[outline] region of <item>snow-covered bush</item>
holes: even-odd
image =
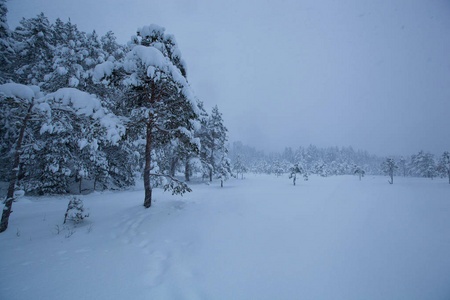
[[[77,224],[83,222],[85,218],[89,217],[89,215],[85,210],[83,205],[83,201],[79,198],[77,197],[73,197],[73,199],[69,201],[69,203],[65,214],[64,225],[67,221],[71,221]]]

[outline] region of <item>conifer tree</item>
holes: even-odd
[[[13,81],[23,84],[29,84],[38,85],[44,82],[47,74],[52,73],[52,67],[55,44],[54,31],[49,21],[46,16],[42,13],[34,18],[28,19],[23,19],[13,33],[13,38],[17,41],[15,46],[17,54],[13,63],[15,72]]]
[[[16,55],[14,47],[14,41],[12,38],[12,33],[7,23],[7,13],[8,11],[6,5],[5,0],[0,0],[0,84],[5,83],[12,78],[12,74],[14,71],[12,63]]]
[[[198,146],[193,135],[194,121],[197,117],[198,108],[185,76],[184,68],[181,69],[177,66],[182,66],[181,60],[176,52],[177,47],[172,38],[166,36],[164,28],[156,25],[149,25],[138,30],[138,36],[133,38],[120,69],[114,71],[120,79],[125,89],[125,97],[122,108],[123,113],[128,119],[127,136],[132,139],[140,139],[145,136],[145,153],[144,182],[145,192],[144,207],[151,207],[152,195],[151,177],[166,177],[170,181],[164,185],[165,190],[170,190],[174,193],[183,193],[191,190],[186,184],[167,174],[156,172],[151,172],[152,166],[152,154],[154,150],[175,141],[187,151],[198,152]]]
[[[423,151],[419,151],[419,153],[415,155],[412,155],[411,160],[411,166],[413,174],[417,176],[419,176],[434,179],[432,178],[436,176],[436,164],[434,160],[434,156],[430,153],[426,153]]]
[[[8,160],[13,162],[8,173],[10,174],[7,194],[0,224],[0,233],[7,229],[11,212],[18,175],[20,166],[23,143],[28,138],[27,129],[35,107],[35,98],[38,92],[20,84],[9,83],[0,86],[0,111],[1,115],[0,122],[0,132],[2,140],[1,148],[2,155],[7,154],[5,158],[9,158]],[[5,153],[4,149],[11,149],[10,153]],[[3,163],[7,164],[4,159]]]
[[[450,153],[447,151],[445,151],[442,155],[439,160],[437,169],[443,176],[447,176],[449,180],[449,185],[450,183]]]
[[[214,175],[221,174],[217,171],[227,169],[226,164],[227,164],[226,155],[228,151],[226,147],[227,137],[227,129],[224,124],[221,112],[220,114],[217,104],[212,110],[212,112],[207,122],[206,127],[206,134],[205,138],[203,142],[205,147],[205,152],[206,160],[208,164],[209,180],[212,181]]]
[[[394,174],[395,171],[398,167],[394,159],[392,158],[386,158],[386,160],[382,163],[381,167],[384,173],[390,176],[390,181],[387,181],[391,184],[393,184],[393,180]]]

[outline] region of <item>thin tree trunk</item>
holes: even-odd
[[[11,174],[10,184],[9,184],[5,206],[3,210],[0,225],[0,233],[5,231],[7,229],[9,221],[9,217],[12,212],[12,205],[14,198],[14,194],[20,160],[20,155],[24,134],[28,121],[30,117],[33,106],[33,99],[27,113],[24,119],[19,135],[16,146],[14,157],[14,162]]]
[[[148,208],[151,206],[152,196],[152,189],[150,179],[151,160],[152,138],[152,123],[150,120],[147,126],[146,143],[145,154],[145,158],[144,179],[144,186],[145,192],[144,207]]]
[[[223,180],[221,180],[221,187],[223,187]]]
[[[185,165],[185,181],[188,182],[190,181],[190,170],[189,159],[187,159]]]
[[[82,176],[80,176],[79,188],[79,192],[81,195],[82,191]]]
[[[215,148],[214,136],[213,138],[211,150],[211,165],[212,169],[211,169],[209,174],[210,180],[210,182],[212,182],[212,178],[213,170],[215,169],[214,158],[214,146]]]
[[[178,163],[178,158],[174,158],[171,160],[170,169],[170,174],[173,178],[175,175],[176,167],[177,161]]]

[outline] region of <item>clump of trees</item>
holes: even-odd
[[[216,105],[209,115],[194,94],[187,79],[186,65],[173,35],[166,33],[163,27],[156,25],[140,27],[127,45],[118,44],[112,31],[101,37],[95,32],[87,33],[78,30],[77,25],[58,19],[52,24],[43,13],[31,19],[23,19],[15,30],[11,30],[7,25],[5,1],[0,0],[0,180],[10,182],[1,224],[0,231],[6,231],[16,188],[35,194],[79,193],[100,189],[115,189],[133,185],[138,174],[143,177],[145,189],[144,207],[150,207],[152,202],[152,189],[159,186],[176,194],[182,194],[191,191],[187,183],[194,172],[210,179],[217,178],[223,183],[231,174],[231,165],[226,144],[228,138],[222,115]],[[178,171],[185,174],[185,182],[177,175]]]

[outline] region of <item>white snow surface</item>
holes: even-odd
[[[199,182],[192,184],[193,192],[181,197],[154,190],[154,205],[149,210],[142,207],[144,193],[140,186],[128,191],[95,193],[81,197],[90,214],[83,225],[63,227],[64,214],[71,196],[23,197],[14,203],[8,230],[0,235],[0,299],[284,299],[450,299],[450,186],[446,179],[395,178],[394,185],[388,184],[386,177],[367,177],[360,181],[355,176],[346,176],[323,178],[312,176],[308,182],[299,181],[295,187],[286,176],[248,175],[244,180],[233,179],[226,182],[223,189],[217,181],[210,185]]]

